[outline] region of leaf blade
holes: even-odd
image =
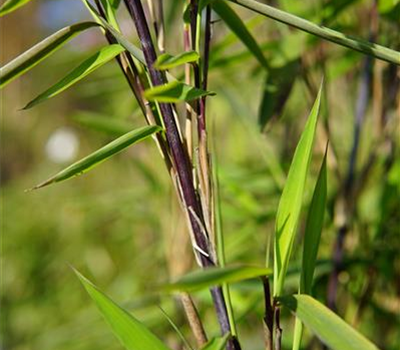
[[[165,70],[177,67],[178,66],[189,63],[197,62],[200,58],[199,54],[195,51],[186,51],[174,56],[171,55],[166,53],[159,56],[158,56],[156,61],[154,64],[154,68],[158,69],[159,70]]]
[[[316,263],[320,239],[322,231],[325,210],[327,193],[327,152],[325,152],[324,158],[320,170],[306,222],[303,248],[302,268],[300,288],[300,293],[311,294],[312,281]]]
[[[114,44],[112,45],[108,45],[102,48],[96,53],[84,61],[59,81],[29,102],[23,109],[26,110],[31,108],[38,104],[43,102],[57,95],[76,83],[117,56],[125,50],[121,45]]]
[[[54,52],[56,51],[76,36],[85,30],[90,28],[99,26],[99,24],[95,22],[82,22],[63,28],[35,45],[30,49],[14,59],[3,67],[0,69],[0,89],[35,66]]]
[[[226,24],[237,36],[255,57],[258,61],[264,68],[268,69],[268,64],[265,58],[263,53],[258,44],[241,19],[231,8],[225,1],[216,0],[211,3],[213,9],[223,20]]]
[[[207,91],[200,89],[194,87],[183,83],[178,81],[173,81],[166,84],[157,86],[149,89],[145,90],[144,94],[145,98],[149,101],[154,101],[168,103],[175,103],[185,101],[191,101],[200,98],[204,96],[212,96],[216,94],[211,91]]]
[[[318,250],[323,224],[327,193],[327,170],[326,165],[327,153],[328,147],[326,150],[320,170],[310,206],[306,222],[303,249],[302,265],[300,281],[300,294],[311,294],[312,281],[315,269]],[[303,330],[303,324],[297,317],[296,319],[294,331],[293,350],[298,350],[300,348]]]
[[[256,278],[257,277],[270,275],[273,271],[269,268],[252,266],[230,266],[222,268],[218,267],[208,268],[204,270],[198,270],[185,275],[174,282],[166,285],[162,288],[166,291],[186,291],[188,292],[195,291],[217,285],[236,282],[246,279]]]
[[[319,92],[295,152],[284,189],[280,199],[276,218],[274,250],[274,296],[281,295],[296,232],[299,218],[301,210],[303,194],[309,166],[312,154],[312,148],[314,140],[319,111],[321,97],[322,85]]]
[[[141,128],[131,131],[111,142],[93,153],[74,163],[45,181],[32,188],[32,190],[41,188],[51,184],[67,180],[73,177],[78,176],[88,171],[114,155],[120,152],[129,146],[145,139],[153,134],[162,130],[160,126],[146,126]]]
[[[227,0],[247,8],[253,11],[280,22],[289,25],[306,32],[350,49],[366,54],[397,65],[400,65],[400,52],[388,48],[362,39],[356,38],[317,24],[273,7],[253,0]]]
[[[0,10],[0,17],[4,17],[3,16],[12,12],[23,6],[32,0],[7,0],[1,5]]]
[[[375,345],[349,325],[338,316],[325,306],[310,296],[301,294],[299,295],[288,296],[279,298],[279,301],[293,312],[307,327],[315,333],[318,338],[333,350],[379,350]]]
[[[127,350],[171,350],[166,346],[154,334],[132,315],[118,305],[102,292],[93,284],[81,274],[77,270],[73,270],[102,315],[111,328],[113,333]]]

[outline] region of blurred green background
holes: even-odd
[[[181,307],[174,297],[157,293],[157,286],[195,267],[182,218],[169,179],[154,143],[150,140],[135,146],[81,177],[33,192],[23,192],[72,162],[95,150],[117,136],[120,130],[142,126],[145,122],[115,62],[111,62],[59,96],[28,111],[20,110],[28,101],[57,81],[105,42],[96,28],[79,37],[3,90],[1,96],[1,183],[2,197],[1,350],[121,349],[81,287],[68,264],[80,270],[117,301],[126,306],[172,346],[179,348],[178,338],[158,307],[162,307],[191,339]],[[314,292],[318,299],[326,302],[329,277],[335,266],[332,258],[341,230],[345,230],[342,261],[340,267],[336,300],[337,312],[384,350],[400,349],[400,246],[399,69],[383,62],[372,62],[368,72],[365,58],[360,54],[326,43],[235,6],[262,48],[271,66],[296,78],[287,102],[279,112],[274,105],[274,117],[261,129],[270,107],[260,108],[267,82],[271,86],[271,73],[264,70],[224,24],[214,15],[209,87],[218,94],[208,100],[208,116],[212,148],[218,157],[226,251],[228,263],[264,264],[268,238],[274,233],[274,220],[279,198],[295,147],[323,76],[325,80],[323,106],[305,204],[307,209],[328,137],[330,142],[328,184],[329,195]],[[272,1],[276,6],[339,30],[366,38],[373,34],[376,42],[400,50],[400,3],[396,1]],[[33,1],[1,20],[2,65],[61,27],[90,17],[79,0]],[[233,302],[243,349],[263,349],[262,317],[263,311],[262,287],[256,280],[233,286]],[[167,52],[176,53],[182,51],[181,2],[165,1]],[[210,336],[219,334],[208,292],[194,294]],[[296,249],[286,291],[297,291],[300,249]],[[293,319],[285,314],[283,347],[288,350],[292,335]],[[136,42],[133,25],[122,8],[120,18],[124,32]],[[322,349],[320,343],[307,332],[303,348]],[[353,158],[358,102],[366,111],[358,114],[360,137]],[[293,60],[298,64],[294,74],[287,70]],[[359,91],[364,87],[368,93],[365,102]],[[296,246],[300,247],[302,231],[301,225]],[[107,120],[101,128],[95,120]]]

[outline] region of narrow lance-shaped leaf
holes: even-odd
[[[312,281],[315,269],[317,256],[320,240],[323,224],[327,193],[327,171],[326,167],[327,147],[315,188],[308,214],[306,223],[303,247],[302,268],[300,282],[300,294],[311,294]],[[293,350],[297,350],[300,349],[303,327],[302,323],[297,317],[294,331]]]
[[[84,22],[76,24],[64,28],[58,31],[37,44],[27,51],[20,55],[0,69],[0,87],[3,87],[15,79],[35,66],[51,54],[59,49],[76,36],[87,29],[100,26],[99,24],[94,22]]]
[[[278,298],[280,302],[294,313],[316,336],[332,350],[379,350],[376,346],[353,328],[328,308],[310,296],[309,295],[297,295]]]
[[[295,237],[302,205],[303,194],[310,162],[312,155],[312,151],[319,111],[321,97],[322,85],[319,92],[295,152],[284,189],[279,203],[276,220],[274,251],[274,296],[281,295]]]
[[[146,64],[143,53],[139,48],[134,45],[125,37],[117,30],[100,16],[96,9],[92,6],[90,2],[86,0],[82,0],[89,9],[92,15],[96,17],[96,19],[102,27],[111,33],[120,45],[124,47],[128,51],[132,54],[131,55],[141,63],[145,65]]]
[[[32,0],[7,0],[1,5],[0,10],[0,17],[1,17],[16,10],[22,6],[26,4]]]
[[[111,157],[125,149],[131,145],[145,139],[153,134],[162,130],[159,126],[146,126],[132,131],[120,137],[86,157],[71,165],[42,183],[34,187],[33,189],[37,189],[55,183],[63,181],[82,174],[88,171],[101,163]]]
[[[184,64],[189,63],[197,62],[200,56],[199,55],[196,51],[187,51],[174,56],[166,53],[164,54],[159,55],[155,63],[154,62],[154,67],[159,70],[165,70],[173,68]]]
[[[102,5],[105,10],[107,21],[115,28],[119,30],[119,26],[117,22],[116,15],[116,7],[113,6],[113,1],[109,0],[101,0]],[[118,8],[118,3],[117,6]]]
[[[76,270],[74,270],[86,290],[96,305],[98,309],[110,327],[115,336],[117,337],[126,350],[170,350],[166,345],[138,320],[127,311],[118,305],[102,292],[93,284]]]
[[[209,95],[215,95],[215,93],[211,91],[207,91],[200,89],[194,87],[177,81],[172,81],[172,82],[162,85],[151,88],[145,91],[144,94],[145,98],[150,101],[164,102],[167,103],[174,103],[182,101],[190,101]]]
[[[115,44],[106,46],[101,49],[95,54],[83,62],[77,67],[73,70],[57,83],[39,95],[27,104],[23,109],[28,109],[57,95],[68,88],[81,80],[85,77],[111,60],[117,56],[125,50],[122,46],[117,44]]]
[[[248,266],[229,266],[227,267],[214,267],[203,270],[194,271],[180,278],[173,283],[164,286],[164,290],[169,291],[185,291],[189,292],[223,284],[237,282],[243,280],[255,278],[262,276],[268,276],[272,274],[272,270],[264,267]]]
[[[223,350],[230,336],[230,334],[228,333],[222,337],[220,337],[214,338],[207,342],[200,350]]]
[[[245,7],[255,12],[259,13],[275,20],[294,27],[324,39],[360,52],[400,66],[400,52],[388,48],[362,39],[356,38],[314,23],[286,12],[254,0],[227,0]]]
[[[225,1],[216,0],[211,3],[213,9],[236,35],[255,57],[264,68],[268,68],[268,64],[258,44],[245,25],[238,15],[235,13]]]
[[[327,193],[327,171],[326,164],[327,150],[326,150],[314,192],[307,219],[305,229],[303,249],[302,265],[300,289],[300,293],[310,294],[312,285],[313,276],[316,264],[317,256],[323,224]]]

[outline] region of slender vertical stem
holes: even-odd
[[[280,323],[280,310],[279,306],[275,306],[275,340],[274,349],[277,350],[281,350],[282,328],[281,330]]]
[[[166,136],[171,152],[174,166],[176,170],[179,185],[182,191],[182,201],[187,209],[190,223],[195,239],[195,243],[202,252],[199,256],[202,267],[215,266],[210,250],[208,236],[205,230],[204,219],[201,206],[194,188],[192,174],[188,156],[184,149],[174,117],[172,105],[165,103],[160,103],[160,108],[166,131]],[[153,67],[157,57],[151,38],[143,8],[140,0],[125,0],[125,3],[133,19],[141,44],[152,84],[158,86],[165,83],[165,77]],[[230,332],[230,327],[225,302],[221,288],[212,288],[211,292],[214,304],[216,310],[222,333],[225,334]],[[231,339],[227,345],[227,350],[233,350],[238,349]]]
[[[263,322],[264,320],[265,338],[266,346],[266,350],[273,350],[273,336],[274,316],[274,312],[273,307],[271,303],[271,297],[270,286],[268,278],[264,277],[262,277],[263,286],[264,290],[265,308],[265,312]]]

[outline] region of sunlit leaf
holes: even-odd
[[[104,47],[94,55],[87,59],[78,66],[57,83],[39,95],[25,106],[24,109],[28,109],[57,95],[82,79],[114,58],[118,55],[125,50],[121,45],[114,44]]]
[[[313,276],[316,264],[317,256],[320,240],[323,224],[327,192],[327,179],[326,158],[327,154],[325,153],[324,159],[321,167],[309,210],[305,228],[304,242],[303,247],[302,268],[300,288],[300,293],[310,294],[312,285]]]
[[[356,38],[350,36],[304,19],[260,2],[253,0],[227,0],[229,1],[243,6],[253,11],[275,20],[294,27],[324,39],[332,42],[380,59],[400,66],[400,52],[388,48],[362,39]]]
[[[122,151],[133,144],[143,140],[162,129],[158,126],[146,126],[132,131],[120,137],[86,157],[71,165],[42,183],[34,187],[33,189],[37,189],[55,183],[63,181],[87,172],[109,158]]]
[[[217,0],[212,2],[212,8],[221,18],[227,25],[237,36],[242,42],[256,58],[263,67],[268,68],[267,62],[258,44],[254,38],[248,30],[246,26],[240,18],[231,8],[225,1]]]
[[[200,89],[194,87],[177,81],[174,81],[169,83],[151,88],[145,91],[144,94],[145,98],[150,101],[155,101],[169,103],[174,103],[182,101],[189,101],[193,100],[209,95],[215,95],[215,93],[211,91],[207,91]]]
[[[321,87],[295,152],[284,189],[279,203],[276,220],[274,251],[274,296],[279,296],[282,292],[286,273],[297,229],[298,222],[301,210],[303,196],[308,170],[312,155],[312,151],[317,123],[321,97],[322,85]]]
[[[326,152],[323,161],[315,188],[308,214],[306,223],[303,247],[302,267],[300,285],[300,293],[311,294],[311,290],[314,273],[316,265],[317,256],[320,240],[323,224],[324,215],[326,203],[327,189],[327,179],[326,158],[327,154]],[[300,320],[296,318],[294,333],[293,350],[298,350],[300,348],[303,326]]]
[[[226,267],[214,267],[192,272],[180,278],[173,283],[169,284],[163,288],[167,291],[194,291],[227,283],[231,283],[263,276],[268,276],[272,274],[272,270],[268,268],[251,266],[228,266]]]
[[[316,336],[332,350],[378,350],[377,347],[328,308],[310,296],[309,295],[297,295],[278,298],[280,302],[294,313]]]
[[[75,272],[86,290],[96,305],[98,309],[110,327],[115,336],[117,337],[126,350],[170,350],[166,345],[138,320],[127,311],[118,305],[102,292],[93,284],[76,270]]]
[[[175,56],[170,55],[166,53],[159,56],[154,64],[154,67],[159,70],[165,70],[169,69],[188,63],[192,63],[198,61],[199,57],[199,54],[195,51],[187,51]]]
[[[31,1],[32,0],[7,0],[1,5],[0,12],[0,17],[4,16],[5,15],[14,11],[27,3]]]
[[[85,30],[94,27],[99,26],[99,24],[94,22],[84,22],[76,24],[64,28],[53,34],[37,44],[10,62],[0,69],[0,87],[3,87],[19,76],[28,71],[54,52],[58,50],[73,38]]]

